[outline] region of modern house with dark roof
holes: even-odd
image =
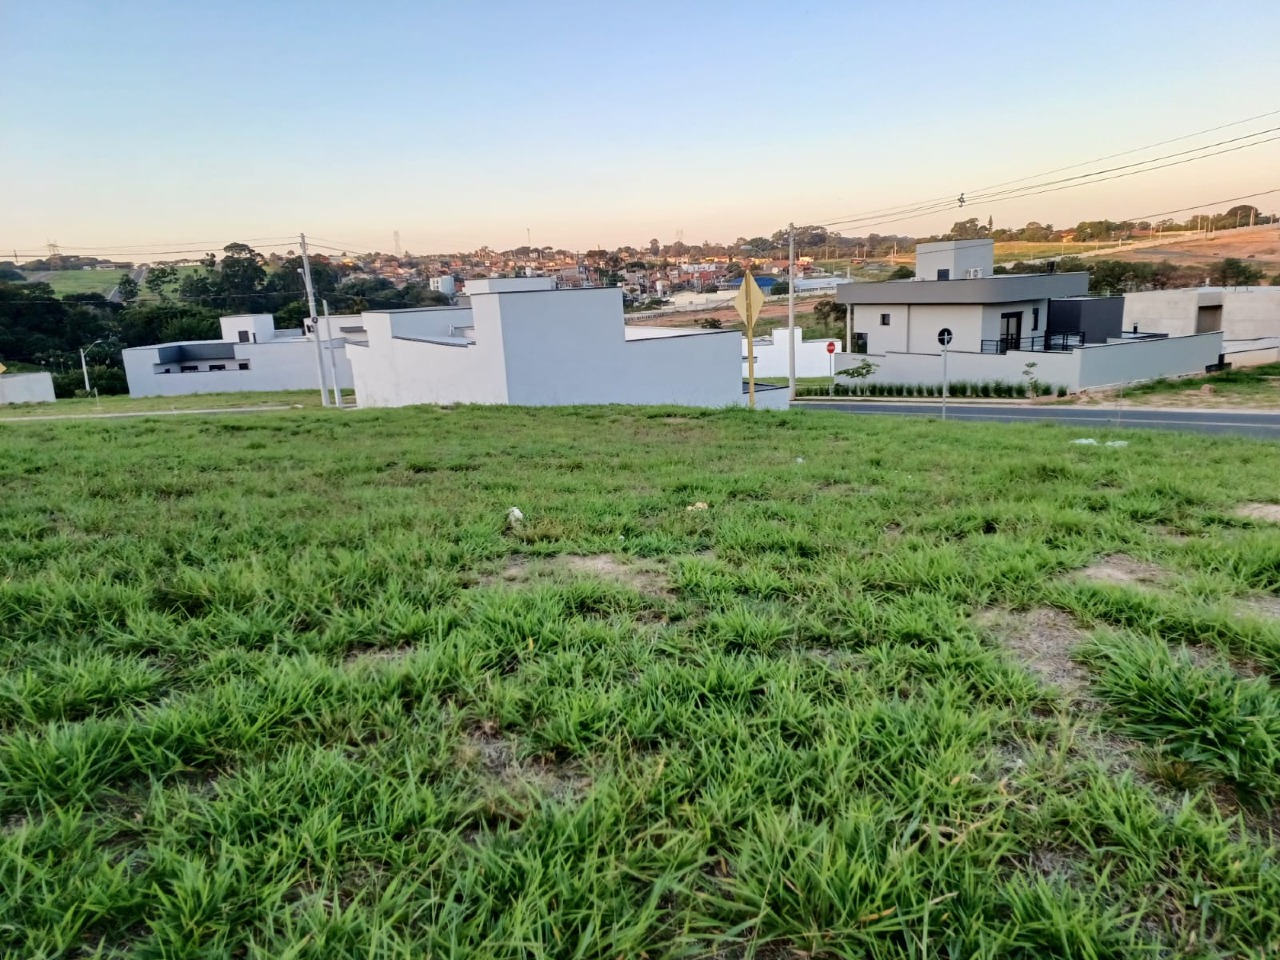
[[[951,379],[1017,381],[1032,363],[1037,381],[1076,389],[1199,372],[1219,362],[1222,334],[1171,338],[1126,335],[1123,331],[1124,298],[1089,297],[1089,273],[994,274],[994,244],[990,239],[919,244],[915,280],[840,284],[835,302],[847,305],[852,353],[837,358],[837,369],[852,367],[864,353],[877,365],[872,382],[933,385],[942,383],[942,348],[946,344]]]

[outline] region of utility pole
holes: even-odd
[[[325,336],[328,343],[329,366],[333,396],[333,405],[340,409],[343,405],[336,367],[336,363],[328,301],[322,300],[325,328]]]
[[[789,270],[788,293],[788,361],[789,399],[793,402],[796,398],[795,337],[795,231],[793,222],[789,226]]]
[[[308,308],[311,331],[315,339],[317,367],[321,400],[324,407],[328,407],[330,403],[326,389],[320,332],[318,324],[315,297],[306,242],[304,234],[300,234],[300,246],[303,266],[302,271],[308,303]]]

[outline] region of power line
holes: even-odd
[[[1194,148],[1169,154],[1164,157],[1150,159],[1127,164],[1040,184],[1040,187],[1057,184],[1146,165],[1161,160],[1174,158],[1204,151],[1212,148],[1255,138],[1264,134],[1280,131],[1280,125],[1241,136]],[[970,202],[988,201],[1004,194],[1015,193],[1023,188],[1013,188],[1015,189],[988,194],[976,194],[968,198]],[[1265,140],[1258,143],[1269,142]]]
[[[1047,184],[1031,184],[1017,192],[1013,192],[1006,195],[980,200],[985,203],[996,203],[1086,186],[1155,171],[1274,142],[1280,139],[1279,135],[1261,140],[1229,147],[1199,156],[1189,157],[1108,176],[1096,176],[1107,171],[1096,171],[1090,175],[1097,178],[1088,181],[1062,184],[1058,181]],[[930,209],[872,222],[852,221],[828,221],[818,225],[824,226],[855,225],[861,228],[879,226],[915,219],[954,208],[954,201],[949,204],[938,205]],[[1153,158],[1149,163],[1167,158]],[[1053,183],[1061,184],[1054,187]]]
[[[1099,163],[1199,136],[1273,116],[1280,115],[1280,108],[1267,112],[1154,143],[1103,156],[1003,182],[976,188],[979,192],[997,189],[1095,163]],[[864,218],[895,216],[919,210],[928,205],[951,201],[952,197],[948,195],[850,214],[840,218],[838,222],[845,223]]]

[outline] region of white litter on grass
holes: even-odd
[[[508,525],[510,526],[514,526],[524,519],[524,513],[517,507],[513,506],[508,509],[507,517]]]
[[[794,461],[798,464],[802,464],[805,462],[803,457],[796,457]]]
[[[1129,446],[1128,441],[1120,440],[1114,440],[1106,442],[1105,446],[1110,447],[1125,447]]]
[[[700,511],[710,509],[706,502],[699,501],[686,507],[687,512]]]
[[[1096,439],[1090,438],[1081,438],[1070,441],[1071,444],[1080,445],[1097,445]]]

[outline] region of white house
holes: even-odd
[[[596,404],[668,404],[707,407],[739,406],[747,402],[740,372],[740,335],[734,331],[633,327],[623,324],[622,292],[616,288],[557,289],[555,278],[498,278],[469,280],[467,306],[373,312],[362,314],[367,341],[347,345],[358,404],[362,407],[465,403],[539,405]],[[783,408],[788,404],[786,390],[762,390],[757,393],[757,406]]]
[[[1204,287],[1125,294],[1125,328],[1174,336],[1220,331],[1223,338],[1223,354],[1226,362],[1239,366],[1280,361],[1280,286],[1264,287]]]
[[[46,372],[12,373],[0,374],[0,405],[9,404],[55,402],[55,397],[52,376]]]
[[[320,389],[315,332],[299,329],[276,329],[270,313],[221,317],[222,340],[177,342],[124,349],[122,355],[131,396],[162,396],[247,391],[274,391]],[[328,318],[332,339],[321,339],[326,383],[331,383],[331,370],[336,369],[338,385],[346,390],[353,387],[351,367],[345,353],[348,340],[364,336],[359,317],[337,316]],[[326,329],[321,319],[321,333]]]
[[[1124,334],[1125,299],[1088,297],[1088,273],[993,274],[994,244],[989,240],[919,244],[916,280],[840,284],[835,302],[852,306],[852,353],[837,355],[837,371],[857,364],[864,354],[878,367],[869,380],[882,383],[939,384],[942,380],[942,340],[948,340],[948,374],[951,379],[1020,381],[1030,362],[1039,381],[1072,390],[1200,372],[1220,361],[1222,334],[1207,331],[1194,336],[1138,337]]]
[[[757,336],[754,342],[755,376],[773,378],[789,376],[789,355],[787,341],[787,327],[773,329],[767,336]],[[804,341],[802,328],[796,326],[794,330],[796,377],[830,377],[832,360],[827,350],[828,339]],[[747,339],[744,335],[742,339],[742,373],[744,377],[748,375]],[[842,341],[836,339],[837,351],[845,350]]]

